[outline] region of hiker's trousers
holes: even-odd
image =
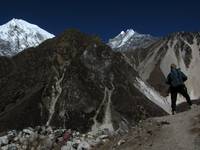
[[[172,111],[176,111],[176,107],[177,95],[178,93],[182,95],[182,96],[186,98],[187,103],[190,105],[192,105],[192,103],[189,95],[187,91],[187,89],[185,85],[179,85],[181,86],[174,87],[170,87],[171,99],[171,103]]]

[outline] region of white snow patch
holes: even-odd
[[[136,77],[136,82],[134,84],[135,87],[141,92],[150,100],[155,104],[159,106],[161,108],[166,112],[169,114],[171,114],[171,109],[170,104],[167,100],[167,99],[163,97],[156,91],[151,87],[142,81],[141,79],[137,78]]]

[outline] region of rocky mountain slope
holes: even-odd
[[[0,26],[0,56],[12,56],[27,48],[32,47],[38,46],[40,43],[50,38],[53,38],[54,36],[55,35],[51,34],[37,26],[29,23],[23,20],[19,19],[12,19],[12,20],[3,25]]]
[[[0,128],[0,132],[11,129],[21,129],[29,126],[34,127],[38,125],[44,125],[74,129],[83,132],[91,131],[95,134],[100,129],[105,129],[111,131],[115,130],[120,133],[129,126],[134,124],[140,120],[152,116],[160,116],[168,113],[166,106],[162,107],[164,102],[159,97],[160,95],[152,90],[148,91],[148,86],[142,80],[138,78],[138,74],[126,60],[124,56],[117,52],[113,52],[108,46],[104,44],[96,37],[89,36],[74,30],[69,30],[58,37],[46,41],[37,47],[27,49],[16,55],[11,58],[5,57],[0,57],[0,120],[1,124]]]
[[[143,48],[147,47],[153,43],[157,40],[157,38],[147,34],[140,34],[136,32],[132,29],[128,29],[126,32],[122,31],[122,32],[112,39],[109,40],[108,44],[110,47],[116,51],[126,51],[130,49]]]
[[[170,64],[173,63],[177,64],[181,69],[188,77],[188,81],[186,83],[190,95],[192,99],[197,99],[200,97],[199,90],[200,86],[200,82],[199,75],[200,71],[198,66],[200,65],[200,32],[180,32],[178,33],[173,33],[166,37],[159,40],[150,46],[146,48],[142,48],[125,52],[123,54],[126,58],[129,63],[138,71],[139,75],[143,80],[147,82],[164,96],[165,96],[166,90],[165,79],[170,70]],[[181,98],[179,102],[182,102]]]

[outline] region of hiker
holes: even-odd
[[[171,64],[171,72],[168,74],[166,83],[170,85],[169,90],[169,91],[171,94],[171,100],[172,114],[173,116],[176,112],[176,108],[177,94],[179,93],[186,98],[187,102],[191,107],[192,103],[189,95],[187,91],[187,89],[184,83],[187,79],[187,76],[179,69],[177,69],[175,64]]]

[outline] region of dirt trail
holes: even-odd
[[[108,143],[97,149],[100,150],[109,150],[113,149],[118,150],[200,150],[200,106],[194,106],[191,110],[181,113],[171,116],[173,115],[162,117],[149,119],[140,124],[138,127],[134,128],[133,129],[129,134],[122,137],[119,137],[112,140]],[[123,139],[125,143],[121,145],[118,145],[119,141]]]
[[[159,135],[154,138],[153,144],[151,148],[148,149],[151,150],[196,150],[200,150],[200,135],[199,137],[200,132],[200,108],[198,107],[192,108],[194,109],[173,116],[169,116],[160,118],[155,118],[156,121],[161,121],[165,120],[171,124],[163,126]],[[199,132],[195,132],[195,131],[199,131]]]

